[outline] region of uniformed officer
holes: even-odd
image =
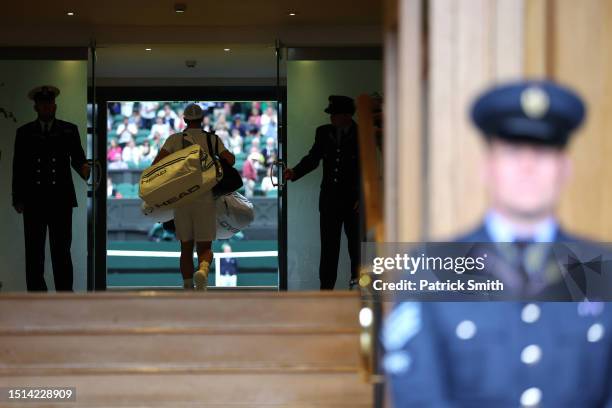
[[[89,179],[90,168],[86,161],[77,126],[55,118],[56,108],[55,100],[61,91],[53,86],[39,86],[28,92],[28,98],[34,101],[34,109],[38,115],[37,119],[18,128],[16,135],[13,163],[12,194],[13,206],[18,213],[23,214],[25,238],[26,270],[26,283],[29,291],[47,291],[47,286],[44,277],[44,260],[46,235],[48,229],[55,287],[57,291],[73,291],[73,269],[70,250],[72,237],[72,208],[78,206],[71,171],[71,167],[85,180]]]
[[[318,167],[320,161],[323,160],[323,174],[319,200],[321,251],[319,273],[321,289],[333,289],[336,283],[341,237],[341,233],[343,226],[348,242],[348,249],[351,262],[351,279],[348,287],[353,288],[357,282],[359,262],[359,231],[360,173],[357,126],[352,117],[356,111],[353,99],[346,96],[331,95],[329,99],[329,105],[324,111],[330,115],[331,124],[321,126],[316,129],[315,142],[307,155],[293,168],[285,169],[284,178],[295,182]]]
[[[386,320],[382,336],[384,350],[383,364],[395,407],[612,407],[612,304],[585,301],[571,303],[556,302],[420,303],[400,302]],[[527,81],[497,86],[479,97],[472,110],[472,118],[486,139],[485,166],[490,205],[481,227],[460,238],[458,242],[514,242],[523,246],[536,242],[579,242],[589,244],[563,231],[558,222],[555,213],[562,187],[566,184],[569,171],[569,162],[565,148],[572,132],[582,121],[585,110],[581,99],[571,90],[548,81]]]

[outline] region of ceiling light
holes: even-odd
[[[230,48],[224,48],[225,53],[226,52],[229,52],[230,50]]]
[[[186,5],[182,3],[177,3],[174,5],[174,9],[175,13],[184,13],[186,10]]]
[[[294,12],[291,12],[290,11],[289,16],[295,16],[298,15]]]
[[[67,12],[67,15],[69,16],[73,16],[76,14],[73,12]]]
[[[150,48],[145,48],[145,51],[152,51],[152,49]]]

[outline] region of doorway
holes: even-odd
[[[245,167],[252,167],[256,176],[240,191],[254,206],[255,218],[249,227],[227,239],[214,242],[215,259],[209,275],[209,289],[283,290],[287,289],[284,210],[285,190],[277,181],[285,154],[286,137],[282,125],[285,119],[286,87],[283,80],[284,62],[281,58],[281,44],[271,44],[128,44],[92,48],[92,70],[90,78],[90,102],[94,102],[95,122],[92,149],[97,174],[90,193],[90,233],[88,282],[90,290],[182,289],[179,261],[180,245],[173,235],[142,213],[138,190],[139,176],[150,163],[169,134],[180,132],[184,126],[181,114],[187,103],[198,103],[205,112],[205,128],[216,133],[237,158],[236,168],[242,173]]]
[[[248,179],[239,192],[253,204],[255,219],[249,227],[227,239],[214,241],[213,246],[215,257],[209,280],[209,288],[229,290],[283,290],[286,279],[286,269],[282,263],[284,247],[282,240],[284,225],[282,218],[283,188],[278,182],[277,163],[283,161],[283,140],[280,123],[285,92],[274,87],[126,88],[101,87],[96,90],[98,113],[96,142],[101,175],[95,200],[97,220],[92,223],[106,226],[104,233],[96,234],[95,247],[98,254],[95,269],[95,290],[178,289],[182,287],[182,278],[178,269],[180,246],[173,233],[164,230],[161,224],[146,217],[141,210],[142,202],[138,196],[138,184],[141,172],[147,168],[169,135],[183,130],[182,112],[187,103],[198,103],[205,112],[204,129],[215,132],[236,157],[236,167],[243,175],[247,165],[256,177]]]

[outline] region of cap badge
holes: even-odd
[[[547,93],[539,87],[531,86],[524,90],[521,95],[521,106],[525,115],[533,119],[538,119],[543,117],[548,111],[550,103]]]

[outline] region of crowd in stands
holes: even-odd
[[[236,167],[243,175],[244,187],[242,191],[248,198],[256,195],[273,196],[277,194],[275,176],[272,180],[272,165],[277,159],[277,130],[278,120],[275,102],[200,102],[205,114],[203,125],[204,130],[216,133],[225,145],[237,158]],[[136,170],[140,171],[149,167],[166,140],[171,134],[183,131],[185,127],[182,114],[187,102],[111,102],[108,106],[108,116],[107,131],[108,138],[107,159],[109,174],[108,197],[121,198],[137,198],[137,186],[116,185],[112,182],[112,175],[123,171]]]

